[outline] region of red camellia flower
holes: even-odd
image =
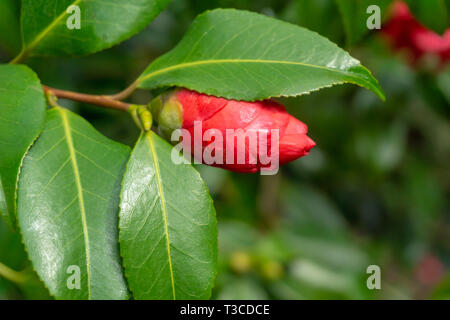
[[[315,144],[307,135],[307,126],[296,118],[287,113],[282,105],[272,100],[249,102],[230,100],[207,95],[184,89],[179,89],[166,94],[159,99],[158,103],[152,103],[152,111],[156,118],[161,132],[167,136],[172,133],[174,129],[184,128],[183,141],[183,146],[189,147],[196,160],[206,164],[238,172],[253,173],[265,169],[273,168],[274,163],[282,165],[308,154]],[[209,159],[205,155],[210,155]]]
[[[390,19],[383,28],[382,32],[392,44],[395,49],[399,49],[407,51],[411,58],[413,65],[426,55],[432,55],[438,58],[440,64],[442,65],[450,61],[450,28],[442,36],[428,29],[419,22],[411,13],[407,4],[402,1],[397,1],[393,4]]]

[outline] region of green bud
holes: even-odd
[[[173,131],[174,130],[182,127],[183,121],[183,110],[182,106],[177,99],[176,94],[177,90],[174,90],[157,97],[150,103],[148,107],[151,111],[154,117],[158,124],[158,129],[160,134],[167,140],[169,140]]]
[[[152,124],[152,114],[147,109],[143,109],[139,111],[139,114],[141,122],[143,128],[146,132],[151,130]]]
[[[139,128],[144,131],[149,131],[151,130],[153,118],[151,113],[148,109],[147,106],[139,105],[132,105],[128,110],[134,121]]]
[[[163,97],[161,96],[159,96],[155,98],[148,104],[148,108],[152,114],[155,119],[158,119],[158,117],[162,109],[163,105]]]

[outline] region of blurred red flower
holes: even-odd
[[[403,50],[408,53],[413,64],[417,64],[424,56],[431,55],[437,58],[440,66],[450,61],[450,28],[446,30],[442,36],[427,28],[418,21],[411,13],[407,4],[402,1],[396,1],[391,8],[391,16],[387,23],[383,27],[382,32],[396,50]]]

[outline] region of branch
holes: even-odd
[[[23,50],[21,50],[19,54],[12,60],[11,59],[10,64],[18,64],[25,60],[27,55],[27,53]]]
[[[114,95],[109,95],[108,97],[114,100],[123,100],[130,96],[136,89],[137,87],[137,82],[135,81],[127,88],[121,92],[118,93]]]
[[[47,95],[48,94],[53,95],[59,98],[63,98],[86,103],[91,104],[102,107],[115,109],[123,111],[128,111],[130,104],[113,99],[112,97],[121,96],[124,94],[120,93],[114,96],[95,95],[85,94],[74,92],[57,89],[53,88],[43,85],[43,88]],[[128,90],[127,88],[124,92]]]
[[[21,272],[17,272],[17,271],[11,269],[5,265],[1,263],[0,264],[0,277],[3,277],[9,280],[18,284],[19,284],[23,283],[29,278]]]

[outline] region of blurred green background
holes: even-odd
[[[26,63],[36,71],[43,83],[59,88],[88,93],[105,94],[121,91],[138,76],[150,61],[175,46],[196,15],[204,10],[220,7],[231,7],[259,12],[315,30],[348,50],[374,73],[386,91],[387,101],[383,103],[367,90],[348,85],[326,89],[293,99],[282,100],[291,112],[309,126],[309,135],[317,144],[310,155],[283,167],[277,176],[243,175],[205,166],[198,167],[209,187],[215,202],[219,224],[219,270],[212,296],[217,299],[450,299],[450,69],[433,72],[410,67],[402,55],[393,53],[376,32],[365,36],[354,45],[348,46],[343,25],[335,2],[330,0],[175,0],[145,31],[118,46],[92,56],[67,59],[31,59]],[[0,299],[49,299],[44,287],[33,273],[19,236],[11,232],[0,221],[0,262],[20,272],[22,281],[12,282],[0,277]],[[138,135],[136,127],[126,114],[67,101],[60,102],[85,117],[106,136],[132,146]],[[0,0],[0,61],[8,62],[20,48],[18,0]],[[366,268],[373,263],[381,268],[381,290],[368,290]],[[134,103],[147,103],[152,97],[151,92],[139,91],[130,98]]]

